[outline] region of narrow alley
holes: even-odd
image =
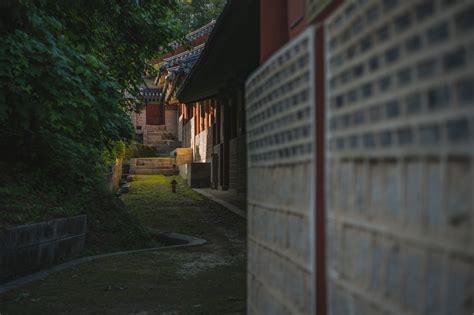
[[[474,0],[99,0],[95,1],[0,0],[0,315],[30,314],[289,315],[474,315]]]
[[[1,297],[0,314],[186,314],[240,314],[245,312],[246,302],[246,221],[230,211],[203,197],[186,186],[182,178],[174,177],[178,182],[177,194],[171,193],[169,182],[174,178],[157,175],[137,176],[132,185],[130,193],[122,197],[126,205],[135,213],[146,226],[165,232],[177,232],[205,239],[207,243],[202,246],[156,251],[105,258],[88,263],[51,275],[44,280],[13,291]]]

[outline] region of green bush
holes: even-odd
[[[119,0],[77,0],[73,1],[33,0],[8,1],[0,5],[0,127],[0,225],[6,226],[86,213],[93,219],[105,216],[100,222],[113,222],[114,231],[129,238],[147,239],[140,231],[140,225],[129,216],[124,209],[107,203],[116,201],[113,195],[99,192],[105,188],[105,175],[111,163],[125,154],[125,143],[131,139],[133,131],[128,112],[140,105],[140,87],[143,82],[143,75],[150,66],[145,62],[159,56],[180,34],[175,16],[176,5],[174,0],[123,1]],[[98,231],[104,227],[91,222],[92,229]]]
[[[136,144],[131,144],[127,146],[125,156],[125,160],[129,160],[131,158],[155,157],[157,156],[156,148],[154,146],[146,145],[135,143]]]

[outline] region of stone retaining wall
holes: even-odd
[[[84,214],[76,217],[60,219],[28,225],[22,225],[0,232],[0,284],[18,276],[27,274],[32,272],[69,259],[77,255],[83,250],[86,236],[87,222],[87,218]]]

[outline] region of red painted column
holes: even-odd
[[[288,23],[289,35],[290,39],[294,38],[306,29],[307,25],[304,18],[305,16],[305,0],[289,0],[288,3]]]
[[[287,8],[288,10],[287,0],[260,0],[260,62],[262,63],[270,57],[270,56],[287,42],[289,37],[288,30],[288,15]]]
[[[316,265],[316,314],[320,315],[324,315],[328,314],[327,299],[326,250],[326,234],[325,183],[325,113],[326,107],[325,92],[325,70],[326,72],[325,53],[324,26],[322,23],[338,6],[342,4],[343,0],[333,0],[315,19],[312,24],[316,25],[315,56],[316,55],[315,63],[317,71],[315,78],[316,95],[315,96],[316,108],[315,112],[316,126],[315,130],[316,134],[316,155],[315,172],[316,184],[315,195],[316,199],[315,226],[317,232],[315,243]]]
[[[316,197],[316,217],[315,222],[317,234],[315,243],[316,247],[316,314],[327,315],[326,260],[326,242],[325,219],[325,125],[325,80],[324,37],[324,30],[323,26],[318,26],[316,32],[316,37],[315,46],[316,58],[315,62],[317,71],[316,74],[316,130],[316,161],[315,165],[316,175],[316,189],[315,193]]]

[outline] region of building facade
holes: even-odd
[[[474,170],[474,5],[472,1],[426,0],[403,1],[399,0],[229,0],[226,5],[198,59],[177,92],[179,101],[180,140],[193,151],[192,161],[210,165],[210,185],[218,189],[237,189],[241,184],[247,194],[248,242],[248,314],[471,314],[474,309]]]
[[[364,1],[344,3],[325,23],[325,52],[327,67],[325,114],[325,132],[328,148],[326,152],[326,209],[328,252],[327,274],[331,314],[342,314],[354,310],[361,314],[469,314],[473,312],[474,282],[473,170],[474,66],[474,3],[470,1],[424,1]]]
[[[254,1],[247,0],[239,2],[229,2],[217,22],[199,58],[190,73],[177,92],[178,99],[183,103],[179,119],[182,126],[182,139],[184,146],[193,148],[193,162],[198,163],[204,163],[208,164],[210,183],[211,188],[226,191],[233,194],[245,204],[247,189],[247,157],[244,83],[246,77],[258,66],[258,35],[255,31],[258,26],[258,4]],[[188,170],[187,166],[182,166],[182,173]],[[183,176],[193,176],[192,172]]]
[[[192,32],[186,36],[186,43],[182,45],[177,44],[173,44],[174,51],[152,62],[152,64],[158,73],[157,76],[148,75],[145,79],[145,84],[141,91],[144,105],[136,112],[131,112],[131,117],[136,133],[137,140],[144,144],[156,146],[158,154],[167,155],[176,148],[181,146],[182,135],[180,134],[182,128],[179,123],[180,111],[180,104],[175,95],[177,89],[189,73],[193,65],[199,56],[209,35],[213,28],[215,21],[211,22],[197,30]]]

